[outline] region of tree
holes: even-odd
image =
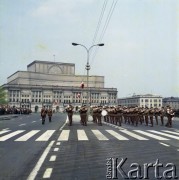
[[[6,97],[7,97],[7,93],[5,91],[3,87],[0,87],[0,105],[2,105],[7,104]]]

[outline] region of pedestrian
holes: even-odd
[[[73,121],[72,117],[73,115],[73,111],[74,107],[70,104],[66,107],[65,111],[66,110],[68,116],[69,122],[69,126],[72,126],[72,121]]]

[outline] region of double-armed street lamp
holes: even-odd
[[[89,59],[89,53],[91,49],[95,46],[104,46],[104,44],[102,43],[93,45],[88,48],[85,46],[81,44],[76,43],[72,43],[73,46],[79,46],[77,45],[84,47],[86,49],[87,55],[87,63],[85,68],[87,71],[87,100],[88,114],[89,112],[89,72],[90,68]],[[87,115],[87,119],[88,121],[88,117]]]

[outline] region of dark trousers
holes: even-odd
[[[42,124],[45,124],[45,120],[46,116],[41,116],[42,118]]]
[[[72,123],[72,116],[73,114],[72,113],[68,113],[69,124],[71,127]]]
[[[52,116],[48,116],[49,120],[50,123],[51,121]]]

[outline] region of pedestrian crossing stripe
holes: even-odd
[[[48,141],[55,131],[56,130],[47,130],[47,131],[40,136],[40,137],[35,140],[36,141]]]
[[[142,134],[146,136],[148,136],[155,139],[160,140],[169,140],[169,139],[161,137],[161,136],[156,135],[146,132],[139,130],[134,130],[134,131]]]
[[[179,140],[179,137],[172,135],[160,132],[153,130],[148,130],[151,132],[161,135],[171,138]]]
[[[67,141],[69,137],[70,130],[63,130],[60,135],[58,139],[58,141]]]
[[[39,132],[41,130],[34,130],[30,131],[29,133],[27,133],[14,141],[26,141]]]
[[[12,137],[21,133],[25,131],[26,130],[18,130],[14,132],[13,132],[2,137],[0,137],[0,141],[6,141],[6,140],[11,138]]]
[[[92,130],[93,134],[97,137],[98,140],[110,140],[105,136],[98,130]]]
[[[164,130],[159,131],[151,130],[144,131],[140,130],[131,130],[133,131],[125,130],[117,130],[119,131],[113,130],[102,130],[92,129],[91,131],[97,140],[102,141],[107,141],[111,139],[112,139],[111,136],[116,139],[121,141],[122,140],[127,140],[125,141],[131,140],[130,136],[134,139],[141,140],[148,140],[152,139],[161,140],[168,140],[172,139],[179,140],[178,133],[172,131]],[[4,130],[0,131],[0,142],[8,140],[12,138],[17,138],[13,141],[20,142],[24,142],[35,136],[36,138],[35,140],[36,142],[41,141],[48,141],[52,136],[56,130],[47,130],[44,132],[38,137],[36,137],[42,131],[38,130],[32,130],[24,134],[25,130],[17,130],[13,132],[10,131],[12,130]],[[89,131],[81,130],[83,129],[80,129],[76,130],[76,137],[78,141],[89,141],[91,137],[92,136],[87,136],[89,135]],[[58,139],[56,140],[61,141],[68,141],[72,137],[71,130],[61,130]],[[128,136],[126,138],[125,134],[126,135]],[[16,137],[19,136],[21,137]]]
[[[134,133],[127,130],[120,130],[120,132],[124,133],[135,138],[139,140],[150,140],[148,139]]]
[[[123,136],[112,130],[106,130],[107,132],[119,140],[128,140],[130,139],[126,138]]]
[[[174,134],[179,136],[179,133],[177,132],[170,131],[166,130],[161,130],[164,132],[171,133],[169,134]]]
[[[2,130],[1,132],[0,130],[0,135],[10,131],[11,130]]]
[[[84,130],[77,130],[78,138],[79,141],[84,141],[88,140],[88,138]]]

